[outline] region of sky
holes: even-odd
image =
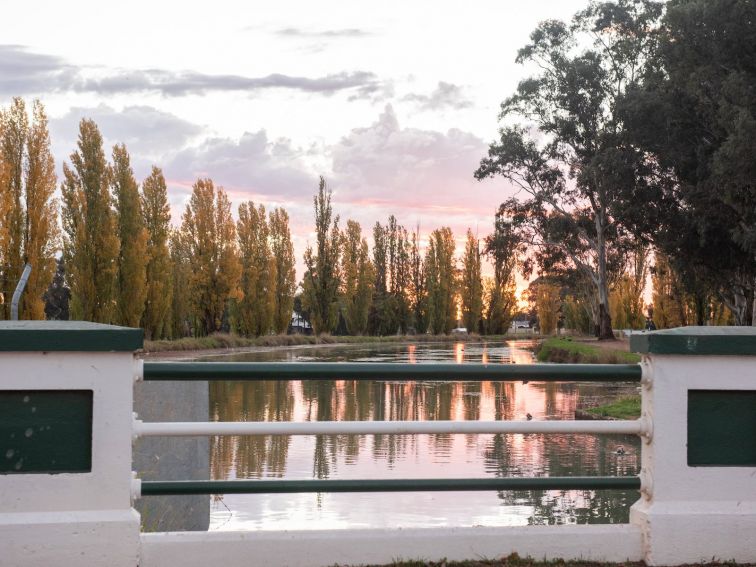
[[[367,236],[376,220],[384,223],[391,213],[410,231],[418,226],[425,237],[435,228],[449,225],[457,238],[459,253],[468,227],[482,238],[491,232],[496,207],[515,191],[501,178],[477,182],[472,175],[497,133],[499,105],[532,70],[515,63],[516,54],[540,20],[568,18],[585,4],[584,0],[480,1],[384,1],[174,2],[134,1],[125,4],[46,1],[4,3],[0,25],[0,106],[7,106],[13,96],[41,99],[49,114],[54,157],[59,172],[75,148],[79,121],[85,116],[98,122],[109,155],[112,144],[126,143],[138,181],[147,176],[153,164],[164,168],[175,225],[179,223],[195,179],[208,176],[228,192],[234,207],[247,200],[288,209],[300,277],[302,273],[301,257],[308,242],[314,242],[313,198],[321,174],[333,192],[333,207],[345,226],[347,218],[358,220]]]

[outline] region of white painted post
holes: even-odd
[[[131,502],[132,456],[132,409],[133,383],[141,362],[135,358],[134,351],[142,347],[142,330],[78,322],[0,322],[0,445],[0,476],[0,566],[30,567],[58,565],[132,567],[138,565],[140,519]]]
[[[643,353],[643,414],[653,418],[653,436],[644,443],[642,454],[642,497],[631,509],[631,523],[640,526],[643,532],[644,558],[648,565],[674,565],[712,561],[756,562],[756,401],[756,354],[756,327],[687,327],[631,336],[631,349]]]

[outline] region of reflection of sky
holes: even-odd
[[[294,479],[329,478],[352,479],[398,478],[460,478],[500,476],[637,475],[640,445],[634,437],[620,436],[515,434],[511,435],[322,436],[294,436],[287,438],[268,438],[213,440],[213,478],[279,478]],[[523,420],[530,413],[534,420],[572,419],[578,403],[586,400],[594,404],[635,390],[633,385],[605,385],[592,383],[494,382],[385,382],[357,385],[353,380],[322,383],[323,391],[295,380],[278,386],[285,389],[288,413],[276,416],[273,401],[271,384],[227,383],[221,395],[211,396],[214,419],[289,419],[293,421],[367,419]],[[590,492],[500,493],[490,492],[453,493],[297,494],[227,495],[211,504],[211,529],[311,529],[353,527],[511,525],[538,523],[615,522],[627,520],[627,508],[637,497],[637,493],[613,491],[598,495]],[[427,363],[443,361],[505,363],[532,363],[532,353],[515,345],[458,343],[452,346],[407,345],[367,352],[357,349],[344,357],[349,360]],[[624,456],[613,454],[619,444],[628,450]]]

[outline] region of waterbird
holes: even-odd
[[[620,445],[616,450],[615,453],[618,455],[625,455],[626,452],[624,447]]]
[[[529,413],[526,414],[526,419],[529,421],[533,419],[533,416]]]

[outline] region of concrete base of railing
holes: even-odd
[[[722,562],[735,561],[739,563],[756,563],[756,503],[745,501],[715,502],[667,502],[650,504],[646,501],[639,501],[631,507],[631,522],[641,528],[644,533],[645,562],[650,565],[669,565],[694,564],[713,560]]]
[[[217,562],[221,556],[224,567],[312,567],[337,565],[389,564],[400,559],[447,560],[494,559],[514,553],[539,559],[554,559],[559,558],[617,562],[642,560],[642,531],[634,525],[591,525],[569,526],[552,526],[436,528],[246,532],[182,532],[142,534],[142,550],[140,567],[206,567]]]
[[[0,514],[0,567],[38,567],[61,566],[94,567],[134,567],[139,561],[140,518],[138,512],[131,510],[70,511],[62,512],[35,512]]]

